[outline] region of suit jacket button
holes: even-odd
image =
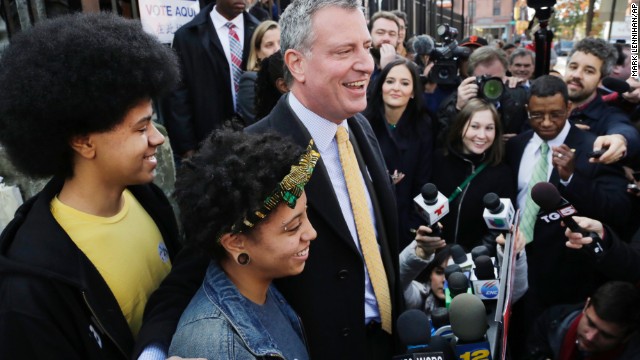
[[[349,336],[350,333],[350,329],[349,328],[346,328],[342,329],[342,335],[345,337]]]
[[[338,278],[341,280],[343,280],[347,278],[349,274],[348,270],[343,270],[345,269],[338,271]]]

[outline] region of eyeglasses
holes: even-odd
[[[558,122],[564,120],[566,115],[566,111],[554,111],[549,113],[535,112],[528,112],[529,119],[534,122],[538,123],[541,122],[548,116],[551,121],[554,122]]]

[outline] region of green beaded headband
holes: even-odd
[[[309,144],[305,152],[301,156],[297,165],[292,165],[290,171],[269,195],[265,199],[260,209],[246,215],[242,221],[233,225],[231,231],[234,233],[239,233],[250,229],[265,218],[280,203],[284,203],[291,208],[295,208],[297,200],[302,194],[305,186],[309,181],[320,155],[317,151],[313,150],[313,140],[310,140]]]

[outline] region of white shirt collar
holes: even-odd
[[[210,14],[213,24],[215,29],[218,30],[224,27],[228,22],[232,22],[237,28],[243,27],[243,13],[241,13],[232,20],[228,20],[217,11],[217,4],[212,10]]]
[[[559,134],[553,139],[547,141],[550,149],[553,147],[557,147],[563,144],[570,130],[571,126],[570,122],[567,120],[563,128]],[[535,145],[536,150],[544,140],[540,138],[538,134],[534,132],[533,136],[530,142]]]
[[[349,130],[346,120],[345,122],[344,119],[340,125],[323,118],[305,107],[295,96],[291,91],[288,96],[289,105],[293,111],[298,117],[309,132],[314,141],[316,146],[321,153],[325,151],[329,147],[337,132],[338,126],[343,126],[348,132]]]

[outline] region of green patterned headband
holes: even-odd
[[[309,144],[305,152],[301,156],[297,165],[292,165],[290,171],[269,195],[265,199],[260,209],[246,215],[242,221],[233,225],[231,231],[234,233],[239,233],[250,229],[265,218],[280,203],[284,203],[291,208],[295,208],[297,200],[302,194],[305,186],[309,181],[320,155],[317,151],[313,150],[313,140],[310,140]]]

